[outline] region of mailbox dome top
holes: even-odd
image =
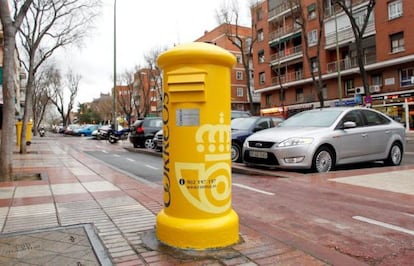
[[[163,68],[170,65],[185,64],[189,64],[200,63],[204,64],[208,63],[221,65],[231,67],[237,62],[235,56],[226,50],[218,46],[212,44],[201,42],[194,42],[176,46],[160,54],[157,60],[159,67]]]

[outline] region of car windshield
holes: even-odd
[[[248,117],[244,118],[236,118],[232,120],[231,121],[231,129],[238,130],[248,130],[251,126],[254,122],[255,124],[256,119],[252,117]]]
[[[297,114],[289,118],[280,124],[280,127],[327,127],[331,126],[342,112],[342,110],[333,110],[335,109],[329,110],[325,109],[318,111],[305,111]]]

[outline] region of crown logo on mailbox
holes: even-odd
[[[220,112],[219,117],[219,124],[214,125],[210,124],[205,124],[200,127],[197,131],[195,136],[197,145],[197,152],[201,153],[205,153],[205,161],[216,161],[225,160],[230,158],[230,154],[231,128],[229,125],[224,125],[224,114]]]

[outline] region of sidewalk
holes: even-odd
[[[240,243],[224,249],[208,251],[187,251],[168,248],[158,242],[155,236],[155,217],[162,208],[162,186],[133,179],[125,174],[117,171],[53,138],[35,138],[28,148],[28,155],[14,154],[14,172],[39,179],[0,183],[0,264],[17,265],[29,262],[35,265],[202,265],[364,265],[359,261],[338,252],[298,238],[283,231],[277,232],[268,232],[269,225],[246,219],[240,221]]]

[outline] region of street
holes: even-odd
[[[248,227],[258,224],[268,229],[267,235],[274,237],[285,236],[292,245],[300,245],[302,249],[318,253],[323,251],[317,249],[313,250],[313,243],[317,243],[325,248],[332,249],[372,265],[409,265],[414,257],[414,211],[414,189],[411,176],[414,164],[413,142],[409,144],[401,167],[385,167],[377,163],[365,165],[355,165],[324,174],[310,173],[290,172],[283,178],[270,175],[249,175],[241,173],[232,173],[233,191],[232,195],[233,207],[240,217],[240,222]],[[87,154],[119,169],[134,178],[148,181],[161,186],[162,168],[162,158],[144,153],[127,151],[131,145],[127,140],[113,145],[103,141],[98,141],[85,138],[70,138],[60,138],[75,147],[77,142],[82,142],[77,147]],[[394,184],[379,187],[380,182],[390,182]],[[401,171],[399,175],[394,174],[397,170],[407,170],[406,175]],[[283,171],[270,171],[274,173]]]

